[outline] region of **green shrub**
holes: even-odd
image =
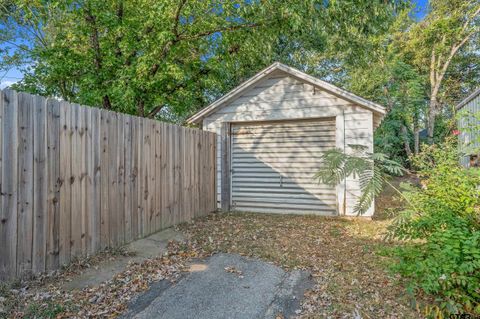
[[[405,244],[394,251],[400,261],[393,266],[393,270],[408,278],[409,288],[412,292],[422,291],[435,297],[440,307],[448,313],[466,312],[480,314],[480,171],[475,169],[465,169],[459,166],[456,146],[453,141],[448,141],[443,145],[429,147],[418,157],[413,160],[422,178],[422,185],[418,187],[409,186],[402,193],[410,205],[400,214],[390,228],[390,235],[395,238],[409,241]]]

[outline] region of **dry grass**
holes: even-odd
[[[351,318],[356,314],[360,314],[362,318],[416,318],[420,315],[411,308],[409,299],[399,279],[390,275],[386,269],[390,259],[380,252],[394,244],[382,241],[388,220],[372,220],[332,218],[309,216],[277,215],[237,213],[211,215],[198,220],[195,223],[179,227],[190,237],[192,247],[209,253],[222,252],[235,253],[259,258],[273,262],[287,269],[299,268],[307,269],[311,272],[316,284],[312,291],[307,292],[301,317],[308,318]]]
[[[177,228],[187,233],[188,243],[171,242],[166,255],[147,260],[141,264],[132,264],[122,273],[96,287],[66,292],[62,291],[62,283],[79,273],[86,267],[100,266],[103,261],[126,253],[121,250],[107,252],[86,260],[81,260],[60,272],[31,281],[18,283],[12,286],[0,285],[0,318],[23,318],[44,317],[59,318],[114,317],[124,312],[129,301],[147,289],[152,282],[163,279],[175,281],[188,266],[189,260],[205,257],[217,252],[235,253],[259,258],[273,262],[287,269],[299,268],[309,270],[315,282],[314,288],[307,292],[300,317],[307,318],[417,318],[422,316],[410,306],[410,300],[399,278],[387,273],[388,264],[394,261],[381,252],[394,247],[395,243],[388,243],[383,240],[392,207],[400,207],[401,203],[392,199],[393,192],[387,188],[386,194],[377,201],[377,217],[373,220],[333,218],[306,216],[255,214],[214,214],[198,219],[194,223],[181,225]]]

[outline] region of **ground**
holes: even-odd
[[[395,261],[388,256],[388,250],[395,247],[396,243],[385,241],[384,237],[390,220],[387,209],[382,209],[382,213],[372,220],[288,215],[278,215],[243,213],[213,214],[176,227],[176,231],[184,233],[181,237],[169,242],[160,256],[139,260],[134,255],[122,271],[109,280],[98,282],[89,287],[78,286],[68,287],[71,282],[95,269],[100,269],[113,260],[122,260],[131,253],[123,249],[107,252],[86,260],[79,261],[61,272],[31,281],[0,286],[0,316],[19,318],[46,317],[66,318],[74,316],[81,317],[113,317],[127,313],[143,302],[144,307],[137,307],[137,314],[148,313],[150,304],[156,304],[158,309],[169,309],[165,304],[158,304],[169,299],[158,298],[160,294],[152,296],[165,282],[174,284],[178,291],[170,290],[169,294],[175,299],[176,294],[185,295],[184,289],[197,289],[191,285],[185,285],[191,280],[208,283],[209,272],[205,272],[204,277],[191,276],[189,280],[180,281],[191,271],[192,263],[203,262],[217,270],[213,277],[218,276],[220,270],[222,275],[233,275],[244,276],[235,264],[241,265],[241,261],[237,261],[226,267],[208,263],[219,256],[242,256],[254,262],[266,262],[286,273],[300,270],[311,274],[312,287],[306,291],[302,302],[295,311],[295,315],[301,318],[414,318],[421,317],[412,305],[413,299],[408,296],[401,280],[388,272],[388,265]],[[377,207],[395,205],[391,200],[377,201]],[[205,288],[200,284],[197,288],[201,291]],[[271,298],[277,298],[274,293]]]
[[[232,214],[212,215],[180,228],[191,238],[192,247],[200,247],[209,253],[224,252],[249,256],[271,261],[287,269],[306,269],[310,271],[315,281],[315,286],[311,291],[307,292],[300,317],[316,317],[351,318],[355,314],[359,314],[363,318],[414,318],[419,316],[411,307],[411,302],[399,278],[391,276],[387,270],[390,259],[384,252],[395,245],[383,240],[388,222],[384,220],[345,219],[308,216],[249,214],[230,213]]]
[[[195,261],[191,264],[190,269],[177,284],[170,284],[166,281],[162,281],[153,285],[148,291],[132,301],[128,311],[122,318],[148,319],[152,318],[163,319],[251,319],[255,318],[270,319],[275,319],[279,316],[291,318],[296,312],[300,312],[300,302],[306,289],[310,287],[312,282],[308,272],[299,270],[293,271],[287,271],[271,263],[234,254],[217,253],[208,258]]]

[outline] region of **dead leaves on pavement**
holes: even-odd
[[[382,241],[387,221],[353,220],[308,216],[250,214],[213,214],[198,220],[194,224],[184,225],[180,228],[189,235],[192,247],[203,250],[208,253],[224,252],[233,253],[259,258],[276,263],[286,269],[305,269],[310,271],[315,281],[315,287],[306,293],[300,318],[415,318],[420,316],[411,307],[404,288],[399,284],[399,279],[388,274],[386,270],[387,258],[378,253],[382,248],[391,245]]]
[[[379,254],[379,250],[389,245],[381,240],[386,221],[371,221],[305,216],[250,214],[232,214],[214,214],[197,220],[192,224],[180,225],[179,229],[185,232],[190,241],[186,243],[171,242],[165,255],[136,264],[130,264],[127,270],[97,287],[75,290],[67,293],[60,289],[62,281],[75,274],[75,267],[51,278],[44,278],[15,290],[4,292],[3,304],[10,307],[10,317],[17,318],[32,317],[32,312],[39,317],[72,318],[113,318],[124,312],[132,299],[149,288],[152,282],[164,279],[175,281],[186,271],[195,271],[188,262],[203,258],[217,252],[235,253],[258,258],[278,264],[287,270],[296,269],[308,269],[315,280],[314,288],[306,292],[299,318],[414,318],[419,316],[410,306],[404,290],[398,279],[389,275],[385,269],[389,259]],[[232,265],[223,270],[237,276],[244,275]],[[97,262],[91,261],[93,267]]]

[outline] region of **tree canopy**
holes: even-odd
[[[387,106],[389,113],[376,134],[377,145],[383,153],[403,160],[420,149],[420,131],[427,127],[431,143],[448,129],[453,115],[453,105],[479,83],[479,20],[480,4],[475,0],[431,0],[425,17],[419,19],[414,14],[414,5],[408,0],[368,1],[359,0],[341,1],[291,0],[252,1],[148,0],[129,1],[119,0],[0,0],[0,69],[18,68],[24,72],[24,78],[13,87],[31,93],[58,97],[69,101],[137,115],[179,122],[274,61],[281,61]]]
[[[94,1],[41,1],[9,0],[2,4],[3,68],[17,66],[25,70],[25,77],[16,87],[34,93],[57,96],[67,100],[144,116],[167,115],[184,116],[206,104],[246,77],[275,60],[279,60],[326,74],[319,66],[314,66],[311,62],[335,48],[336,60],[353,59],[359,51],[368,51],[363,42],[364,37],[382,29],[395,12],[395,3],[367,3],[360,1],[323,3],[315,1],[220,1],[216,2],[179,0],[163,1],[142,0],[133,2],[120,0]],[[334,66],[335,60],[322,63]]]

